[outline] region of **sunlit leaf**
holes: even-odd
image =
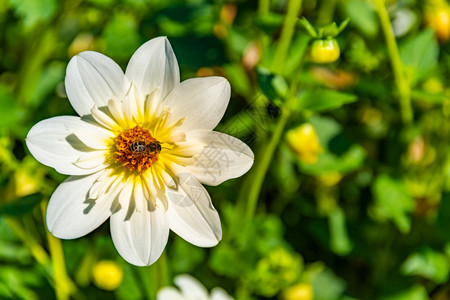
[[[373,192],[375,199],[375,206],[377,213],[386,218],[391,219],[402,233],[406,233],[410,231],[411,223],[411,219],[410,214],[414,207],[414,198],[410,195],[403,182],[388,175],[384,174],[377,177],[373,186]]]
[[[102,36],[105,42],[105,50],[106,54],[120,61],[128,61],[131,56],[140,45],[141,41],[137,31],[138,30],[136,21],[132,15],[124,13],[119,13],[114,15],[110,22],[106,25]]]
[[[332,270],[322,267],[323,269],[319,271],[312,276],[312,282],[314,294],[314,300],[336,300],[340,298],[345,290],[346,286],[345,281],[334,274]]]
[[[336,253],[341,255],[345,255],[349,253],[352,248],[352,244],[349,238],[346,227],[346,216],[344,212],[341,208],[337,208],[329,215],[330,242],[331,244],[331,249]]]
[[[403,290],[399,292],[389,296],[380,298],[383,300],[429,300],[428,294],[426,289],[423,286],[419,285],[415,285],[407,289]]]
[[[14,8],[17,15],[19,15],[23,18],[25,27],[28,29],[33,27],[39,23],[39,22],[46,21],[52,17],[56,10],[58,3],[56,0],[10,0],[10,1]]]
[[[406,275],[416,275],[432,280],[437,283],[443,283],[447,281],[450,268],[448,258],[443,254],[439,252],[434,251],[429,248],[425,248],[420,251],[412,254],[411,254],[402,265],[401,268],[402,273]]]
[[[404,68],[411,85],[415,86],[416,83],[425,78],[434,71],[438,63],[439,47],[435,38],[433,30],[425,30],[419,34],[410,38],[400,45],[400,54],[403,65]]]
[[[299,105],[297,108],[299,111],[308,110],[317,112],[330,110],[338,108],[345,104],[351,103],[356,101],[357,97],[355,95],[343,93],[331,90],[325,89],[324,90],[306,91],[302,92],[299,97]]]
[[[379,31],[378,26],[379,28],[377,17],[373,8],[367,1],[361,0],[349,0],[342,3],[345,14],[351,21],[351,26],[354,26],[367,36],[370,37],[375,37]]]
[[[0,83],[0,109],[1,113],[0,124],[0,128],[4,129],[17,127],[17,125],[25,116],[25,111],[18,104],[9,88],[8,88]]]

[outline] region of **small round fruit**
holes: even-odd
[[[93,272],[93,277],[95,285],[100,288],[104,290],[108,290],[110,291],[114,290],[118,288],[122,282],[123,278],[123,272],[121,267],[117,263],[113,261],[103,260],[94,265],[92,272]]]
[[[319,63],[330,63],[335,61],[339,58],[340,54],[340,50],[339,45],[335,39],[326,39],[322,40],[320,39],[314,41],[311,46],[310,53],[310,58],[312,62]]]

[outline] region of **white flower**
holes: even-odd
[[[180,275],[175,277],[175,284],[180,288],[181,292],[173,287],[165,287],[160,290],[157,295],[157,300],[232,300],[234,299],[230,296],[221,288],[216,287],[212,289],[210,297],[208,294],[208,292],[204,286],[196,279],[189,275]]]
[[[125,74],[115,62],[100,53],[88,51],[75,55],[68,64],[65,82],[68,98],[74,109],[82,117],[60,116],[41,121],[30,130],[26,140],[29,150],[37,160],[63,174],[72,175],[57,188],[50,199],[46,216],[48,229],[54,236],[65,239],[77,238],[88,234],[110,217],[110,226],[113,242],[119,253],[130,263],[141,266],[151,264],[159,258],[167,242],[170,229],[192,244],[203,247],[210,247],[217,244],[222,235],[219,217],[206,190],[201,184],[217,185],[226,180],[240,176],[249,170],[253,162],[253,154],[249,147],[237,139],[213,130],[224,115],[230,96],[230,86],[226,79],[219,77],[210,77],[189,79],[180,83],[177,60],[166,37],[158,37],[147,42],[134,53],[127,67]]]

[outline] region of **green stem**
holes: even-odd
[[[394,74],[396,84],[399,94],[400,106],[402,119],[405,124],[410,124],[413,120],[413,113],[411,105],[411,92],[409,84],[405,76],[395,37],[393,33],[391,23],[383,0],[374,0],[376,8],[384,34]]]
[[[276,74],[283,70],[284,62],[286,58],[288,50],[290,46],[298,16],[301,10],[302,0],[293,0],[289,1],[287,13],[284,22],[281,35],[280,40],[277,47],[272,64],[272,68]]]
[[[19,222],[18,220],[11,218],[5,218],[6,223],[22,242],[30,249],[31,253],[38,263],[45,266],[49,263],[49,257],[47,253],[36,240],[36,239],[25,230]]]
[[[336,0],[326,0],[328,1],[323,1],[320,7],[317,23],[325,25],[331,23],[333,20],[333,16],[335,11],[336,5]]]
[[[58,300],[64,300],[69,299],[72,291],[74,291],[75,286],[74,285],[69,278],[67,274],[64,256],[62,244],[60,239],[56,238],[46,229],[46,235],[48,242],[50,253],[52,260],[53,274],[56,296]],[[41,201],[41,209],[43,213],[43,218],[45,221],[46,206],[47,208],[48,201]]]
[[[238,208],[245,211],[246,221],[250,221],[253,217],[256,207],[262,185],[273,155],[281,138],[288,119],[290,115],[290,109],[295,98],[298,82],[298,72],[296,72],[292,83],[290,93],[282,110],[282,114],[278,123],[268,144],[261,145],[260,150],[256,155],[255,165],[246,177],[244,187],[240,192],[237,203]],[[296,21],[301,7],[302,0],[291,0],[289,4],[282,32],[281,37],[273,63],[273,69],[282,70],[281,64],[276,62],[280,60],[284,61],[292,39]],[[240,222],[236,219],[232,226],[231,233],[237,232]],[[304,54],[306,47],[306,42],[304,46],[300,51]],[[300,71],[302,63],[300,63],[297,70]],[[258,98],[258,100],[263,100]]]
[[[297,99],[295,95],[298,87],[298,76],[295,76],[291,86],[291,90],[282,111],[281,116],[270,139],[268,144],[263,149],[262,153],[260,153],[259,161],[254,165],[252,172],[253,176],[249,176],[253,179],[249,189],[247,203],[247,207],[245,215],[248,222],[253,218],[258,201],[262,186],[274,154],[281,139],[288,120],[291,115],[292,107]]]
[[[262,15],[269,13],[270,7],[270,0],[259,0],[258,12],[261,16]]]
[[[290,114],[287,110],[283,110],[283,112],[278,123],[277,124],[268,144],[260,155],[259,159],[259,163],[255,163],[255,165],[253,169],[254,175],[252,182],[249,189],[247,206],[246,213],[246,220],[251,220],[255,212],[256,207],[264,180],[271,161],[272,161],[273,155],[278,145],[284,131],[285,126],[290,115]]]

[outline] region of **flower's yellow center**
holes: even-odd
[[[158,160],[158,155],[161,151],[161,143],[154,138],[149,132],[148,130],[142,128],[141,126],[137,125],[137,126],[122,132],[116,137],[115,142],[116,151],[115,152],[115,161],[120,163],[125,167],[132,171],[136,171],[140,173],[146,170],[154,163]]]

